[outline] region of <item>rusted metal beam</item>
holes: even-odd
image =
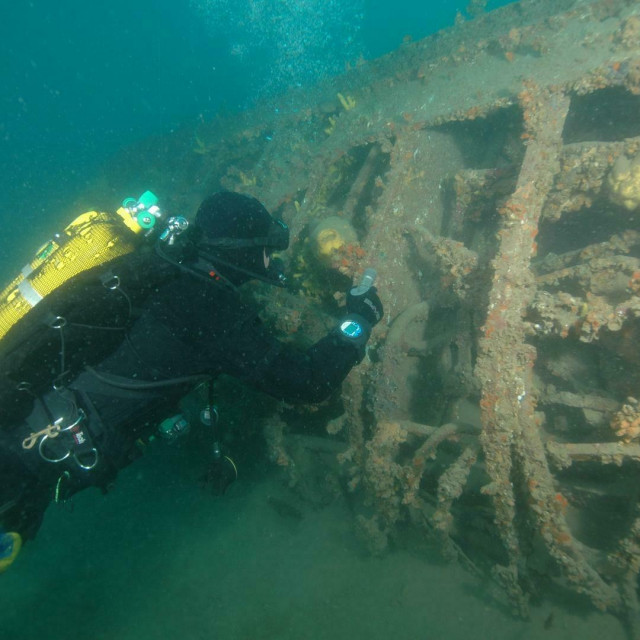
[[[535,351],[525,340],[526,329],[522,319],[535,293],[535,281],[531,268],[541,211],[557,170],[562,144],[562,130],[569,106],[569,97],[562,92],[528,86],[519,96],[523,112],[528,144],[515,191],[501,209],[502,222],[499,234],[499,247],[493,262],[494,275],[476,370],[482,386],[481,402],[483,429],[481,438],[488,471],[492,480],[487,490],[492,496],[496,513],[496,520],[508,558],[508,566],[496,567],[520,612],[526,615],[526,596],[520,585],[521,557],[520,539],[515,524],[517,502],[520,496],[513,487],[516,475],[526,479],[529,500],[535,503],[535,525],[549,552],[578,591],[587,594],[598,607],[620,609],[621,597],[615,588],[606,583],[590,564],[573,538],[557,500],[552,476],[548,466],[536,416],[532,370],[536,355]]]

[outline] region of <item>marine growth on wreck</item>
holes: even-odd
[[[625,619],[633,637],[640,638],[638,587],[640,554],[640,6],[624,0],[538,2],[525,0],[470,20],[371,63],[358,64],[338,78],[303,93],[294,93],[243,115],[216,120],[153,145],[161,171],[135,164],[145,145],[131,151],[110,178],[120,185],[130,163],[139,183],[172,196],[167,208],[191,212],[202,195],[223,187],[256,196],[291,226],[293,243],[288,258],[293,290],[263,300],[278,330],[294,342],[300,324],[320,334],[339,305],[342,291],[368,267],[375,267],[386,310],[364,364],[353,372],[328,410],[277,406],[262,423],[271,456],[306,500],[321,502],[340,490],[352,495],[354,525],[370,553],[384,553],[409,528],[478,575],[490,577],[494,598],[507,599],[516,614],[526,616],[530,603],[551,583]],[[176,193],[175,183],[191,187]]]

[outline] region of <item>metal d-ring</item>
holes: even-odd
[[[58,458],[52,458],[45,454],[44,447],[46,440],[52,436],[45,434],[41,439],[38,446],[38,451],[42,459],[51,463],[59,463],[67,459],[72,455],[72,451],[69,448],[64,455]],[[86,415],[80,407],[78,410],[78,415],[75,421],[66,427],[62,427],[58,426],[58,430],[55,437],[57,437],[60,433],[68,431],[76,426],[85,419]],[[86,468],[91,469],[97,464],[97,451],[95,451],[96,458],[92,466],[86,467],[79,462],[75,454],[73,454],[76,461],[79,466],[84,469]],[[62,418],[59,418],[56,422],[57,426],[62,422]]]
[[[82,463],[76,453],[73,454],[73,457],[77,465],[82,469],[88,471],[93,469],[98,463],[99,459],[99,455],[97,450],[94,446],[89,453],[94,455],[94,460],[90,465],[86,465]]]
[[[107,289],[112,291],[120,288],[120,279],[118,275],[113,275],[107,280],[105,279],[102,284]]]
[[[71,451],[69,450],[62,456],[58,458],[52,458],[46,455],[43,450],[43,446],[49,437],[48,435],[43,435],[39,443],[38,448],[39,453],[42,459],[48,462],[53,463],[58,463],[63,461],[67,459],[71,455]]]
[[[50,328],[54,329],[59,330],[65,327],[67,323],[67,319],[61,316],[56,316],[56,317],[52,319],[49,323]]]
[[[69,431],[81,423],[86,417],[86,415],[82,408],[77,408],[77,417],[75,421],[69,425],[65,427],[60,427],[58,431],[63,432]]]

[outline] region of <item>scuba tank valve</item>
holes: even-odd
[[[126,224],[136,232],[143,230],[147,236],[156,224],[156,220],[162,216],[161,212],[158,206],[158,197],[152,192],[147,190],[137,199],[129,197],[123,201],[121,207],[117,212],[122,217]],[[128,221],[125,214],[130,216]]]
[[[188,220],[183,216],[179,215],[177,216],[173,216],[168,219],[166,228],[161,234],[159,238],[160,240],[170,246],[174,244],[176,238],[184,232],[188,228],[189,224]]]

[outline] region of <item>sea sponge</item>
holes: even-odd
[[[629,210],[634,210],[640,206],[640,153],[635,157],[630,159],[623,155],[618,157],[614,163],[608,177],[608,183],[610,191],[610,196],[612,201],[623,206]]]
[[[611,422],[611,427],[615,432],[617,436],[621,438],[623,442],[628,443],[636,441],[640,438],[640,408],[638,400],[632,397],[628,397],[627,404],[623,405],[620,411],[615,414]]]
[[[325,263],[330,263],[334,254],[344,247],[358,243],[357,233],[350,223],[346,219],[336,216],[331,216],[322,220],[314,226],[310,235],[312,252],[321,261]]]

